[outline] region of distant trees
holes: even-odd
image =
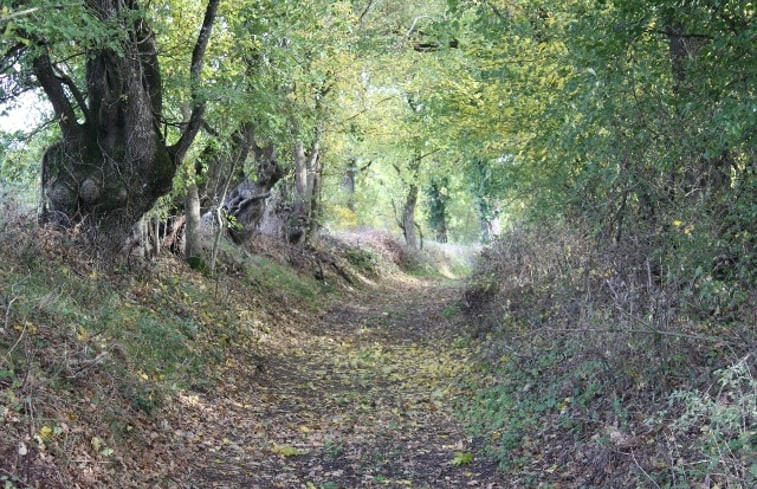
[[[445,176],[438,178],[432,178],[426,190],[428,202],[428,222],[429,226],[435,233],[436,240],[445,244],[448,240],[447,228],[448,212],[447,206],[450,199],[449,186],[449,178]]]

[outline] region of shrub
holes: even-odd
[[[688,251],[678,256],[660,245],[660,235],[637,233],[620,242],[607,242],[581,223],[536,225],[526,223],[508,232],[483,253],[464,298],[473,333],[482,343],[481,361],[489,382],[478,385],[476,400],[464,407],[467,416],[490,442],[495,454],[512,472],[525,474],[537,448],[540,459],[560,460],[584,466],[583,483],[592,486],[631,487],[648,483],[648,476],[663,481],[670,465],[657,463],[654,452],[665,446],[663,424],[643,425],[643,420],[668,411],[667,399],[693,407],[708,384],[730,371],[725,367],[747,356],[755,344],[754,287],[745,287],[740,278],[729,280],[690,266],[705,259]],[[751,469],[742,463],[737,470],[734,460],[742,456],[732,445],[744,444],[744,438],[722,424],[712,422],[720,413],[714,404],[704,402],[700,417],[689,418],[698,428],[705,426],[718,436],[703,437],[700,451],[682,454],[684,464],[698,464],[704,454],[729,462],[732,472],[742,477]],[[688,475],[713,478],[714,471],[688,471]],[[670,397],[673,392],[686,392],[695,397]],[[611,479],[630,472],[636,475],[627,480]],[[681,251],[680,244],[670,248]]]

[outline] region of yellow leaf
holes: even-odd
[[[38,433],[40,439],[44,441],[45,441],[51,438],[53,434],[53,430],[50,426],[46,426],[46,425],[41,427]]]
[[[103,440],[96,436],[91,438],[90,443],[93,449],[97,452],[99,452],[101,448],[104,444]]]
[[[274,444],[271,450],[274,453],[280,455],[284,457],[289,457],[305,455],[310,451],[301,449],[287,445],[279,445],[274,443]]]

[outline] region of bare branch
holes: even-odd
[[[405,36],[406,37],[410,37],[410,36],[414,31],[418,22],[419,21],[425,19],[430,19],[434,21],[433,17],[428,15],[421,15],[423,16],[416,17],[413,22],[410,28],[407,32]]]
[[[364,108],[356,113],[338,122],[337,124],[343,124],[352,120],[358,117],[372,109],[370,108]],[[397,95],[391,95],[380,100],[373,105],[373,107],[380,105],[390,100],[394,99]]]
[[[490,7],[493,12],[501,21],[506,22],[510,19],[505,15],[494,5],[489,0],[485,0],[486,5]]]
[[[358,167],[358,172],[362,172],[365,171],[370,168],[371,165],[373,164],[374,160],[370,160],[368,163],[363,166],[359,168]]]

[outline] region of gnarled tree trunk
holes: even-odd
[[[257,179],[253,182],[248,178],[244,178],[226,197],[223,204],[224,213],[233,218],[234,226],[229,229],[229,233],[234,242],[238,244],[246,242],[253,236],[260,221],[265,213],[266,201],[271,194],[272,187],[283,177],[283,172],[275,158],[273,144],[262,148],[255,146],[254,151],[257,164]]]
[[[52,60],[41,41],[41,53],[33,61],[34,74],[53,105],[61,131],[61,140],[47,149],[42,161],[43,221],[65,227],[81,225],[93,241],[111,251],[119,249],[132,227],[154,204],[158,198],[170,190],[175,171],[197,133],[206,104],[193,94],[192,112],[178,141],[169,146],[159,129],[162,118],[162,87],[155,37],[134,0],[88,0],[85,5],[104,22],[120,22],[126,34],[120,44],[121,53],[105,47],[87,54],[85,91],[80,90]],[[202,27],[192,56],[191,75],[193,86],[198,83],[204,55],[209,39],[219,0],[209,0]]]

